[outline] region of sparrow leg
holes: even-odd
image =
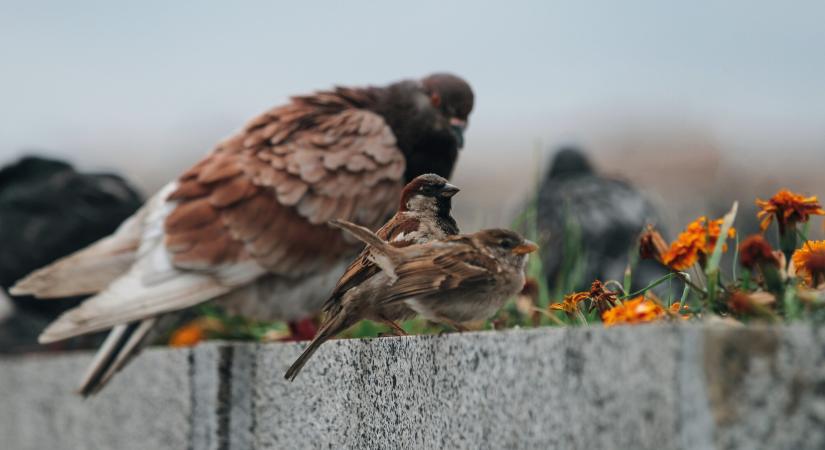
[[[380,322],[389,327],[393,330],[393,335],[398,336],[408,336],[408,333],[396,323],[393,321],[385,318],[381,318]]]
[[[463,325],[451,319],[442,316],[438,317],[438,322],[449,326],[459,332],[466,332],[470,330]]]

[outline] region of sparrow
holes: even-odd
[[[96,294],[49,325],[38,338],[44,344],[99,330],[113,328],[83,379],[79,391],[83,396],[97,391],[129,360],[161,317],[212,300],[234,313],[266,320],[294,321],[317,313],[351,258],[360,250],[358,242],[326,223],[338,217],[377,229],[396,208],[405,183],[424,173],[451,176],[475,97],[469,85],[457,76],[440,73],[417,80],[405,80],[382,87],[338,88],[295,98],[256,117],[237,133],[220,143],[205,158],[163,188],[111,235],[22,279],[12,292],[45,297]]]
[[[366,244],[369,257],[382,271],[347,292],[338,303],[328,309],[326,318],[316,336],[285,374],[285,379],[294,380],[304,365],[322,343],[363,319],[380,320],[382,312],[388,308],[401,304],[428,320],[450,326],[459,331],[466,331],[462,323],[485,320],[493,316],[507,300],[521,291],[525,282],[524,271],[529,254],[537,250],[538,246],[513,231],[501,229],[490,229],[402,247],[393,246],[366,228],[343,220],[332,220],[330,224],[345,230]]]
[[[577,147],[568,146],[559,150],[555,155],[537,194],[537,225],[544,251],[542,257],[544,271],[548,286],[558,286],[560,282],[574,281],[574,285],[561,287],[566,290],[588,291],[593,280],[622,280],[629,262],[628,256],[635,251],[638,238],[648,223],[661,223],[657,210],[639,190],[627,181],[599,174],[585,153]],[[632,274],[633,289],[640,289],[668,272],[653,261],[641,261]],[[578,275],[575,280],[568,280],[571,276],[570,267],[577,267]]]
[[[451,184],[444,178],[434,174],[427,174],[416,177],[404,187],[397,213],[376,232],[377,236],[394,246],[401,247],[422,243],[458,234],[459,230],[455,220],[451,215],[452,197],[459,192],[459,188]],[[380,268],[369,259],[369,251],[365,248],[347,268],[330,296],[325,303],[322,311],[326,313],[335,308],[349,291],[380,272]],[[376,320],[385,324],[397,334],[402,335],[407,333],[395,322],[413,317],[416,313],[404,305],[400,304],[386,309],[375,315]]]

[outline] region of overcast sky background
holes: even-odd
[[[240,127],[248,118],[292,95],[338,84],[381,83],[447,69],[469,79],[478,96],[457,175],[462,180],[532,164],[536,141],[546,148],[567,141],[583,142],[597,152],[611,151],[599,145],[598,133],[625,128],[656,129],[658,123],[699,129],[741,163],[825,162],[825,3],[813,1],[776,2],[742,1],[643,2],[513,1],[486,4],[480,1],[348,2],[226,2],[142,1],[138,2],[40,1],[0,2],[0,162],[10,161],[24,150],[37,149],[70,159],[85,168],[117,168],[148,191],[196,161],[219,139]]]

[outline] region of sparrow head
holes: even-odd
[[[425,93],[428,97],[431,107],[435,109],[440,125],[448,128],[455,138],[458,148],[462,148],[464,141],[463,135],[468,123],[468,118],[473,108],[474,102],[474,94],[468,83],[455,75],[444,73],[435,73],[424,78],[420,81]]]
[[[451,199],[455,194],[459,192],[459,188],[449,183],[447,179],[435,174],[424,174],[415,178],[405,186],[402,192],[401,202],[399,208],[400,211],[411,211],[445,213],[449,214],[451,207]]]
[[[479,231],[473,235],[473,240],[482,247],[488,250],[489,253],[498,260],[518,269],[523,269],[527,261],[528,255],[539,248],[536,244],[513,231],[504,229],[488,229]]]

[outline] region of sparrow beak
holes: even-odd
[[[439,193],[442,197],[446,197],[449,198],[453,196],[461,190],[456,186],[448,183],[447,183],[440,189]]]
[[[520,255],[529,254],[539,249],[538,245],[533,242],[529,240],[525,239],[521,244],[515,247],[512,251],[515,254]]]
[[[463,134],[466,129],[467,125],[467,121],[454,117],[449,119],[450,128],[456,139],[459,149],[463,148],[464,140]]]

